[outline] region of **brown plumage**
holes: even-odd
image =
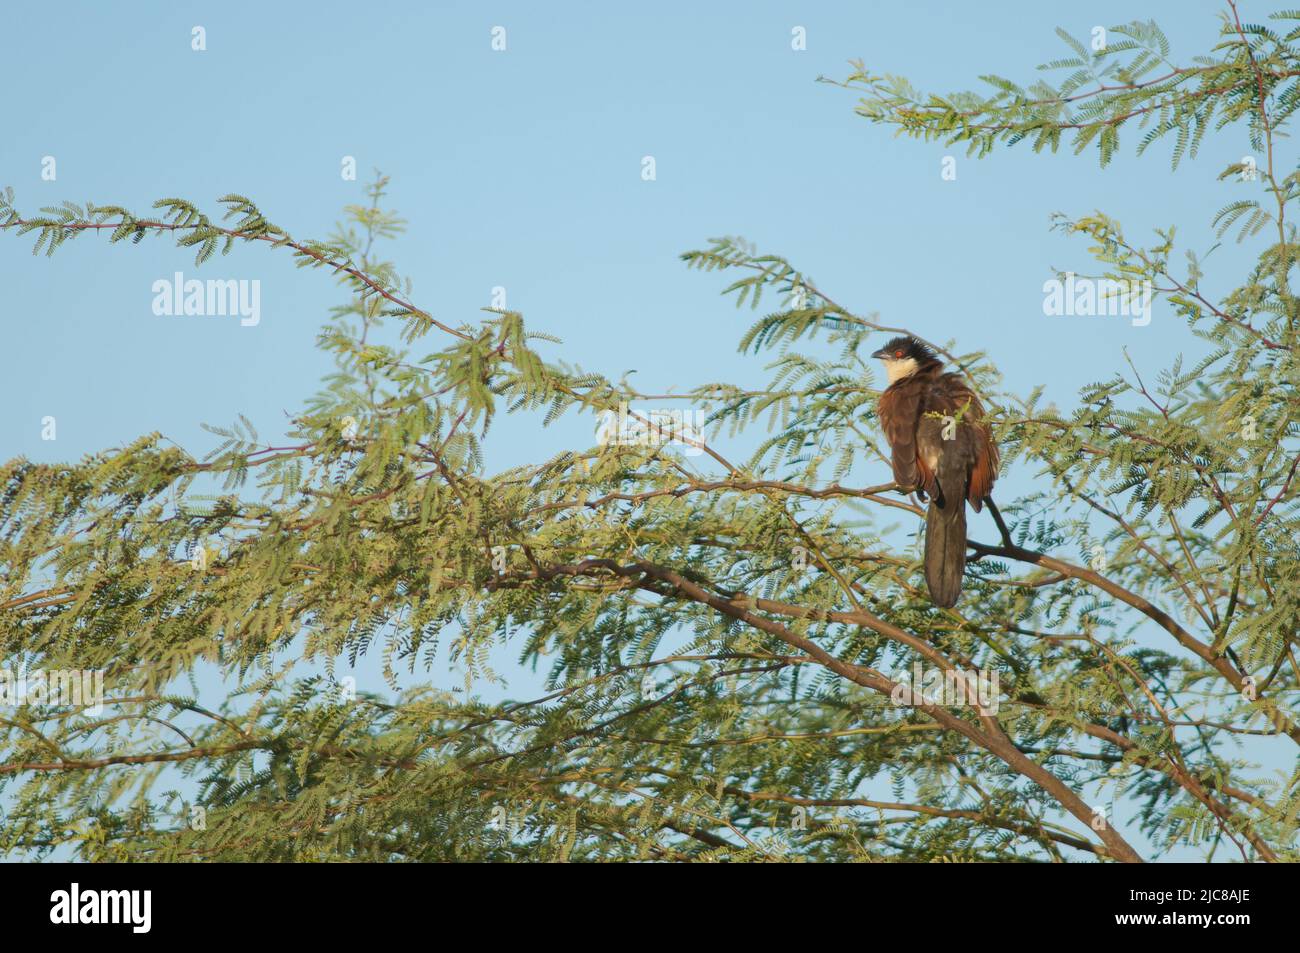
[[[897,337],[872,355],[884,362],[890,383],[879,400],[878,417],[891,450],[894,479],[901,487],[920,492],[928,501],[925,538],[925,575],[932,600],[940,607],[952,607],[960,596],[966,551],[965,503],[969,501],[978,513],[991,491],[998,471],[999,456],[978,397],[958,374],[942,372],[943,364],[928,347],[910,337]]]

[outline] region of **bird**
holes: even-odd
[[[928,500],[924,547],[925,578],[932,602],[942,608],[954,607],[960,595],[965,565],[967,500],[978,513],[990,495],[999,470],[999,453],[977,395],[959,374],[943,371],[944,364],[930,347],[911,335],[896,337],[871,355],[883,362],[888,384],[878,402],[878,418],[891,452],[891,462],[895,483],[906,492],[917,492],[923,501]]]

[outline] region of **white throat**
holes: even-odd
[[[915,359],[910,357],[902,359],[888,359],[883,361],[887,376],[888,383],[892,384],[915,373],[918,369],[918,365]]]

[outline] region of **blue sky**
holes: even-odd
[[[323,4],[303,9],[270,4],[65,4],[57,17],[40,3],[10,7],[10,36],[21,37],[0,66],[9,96],[0,175],[26,210],[67,199],[147,209],[157,197],[178,195],[208,207],[230,190],[253,197],[275,222],[299,237],[323,237],[375,166],[393,177],[390,200],[412,223],[394,254],[423,306],[452,323],[474,318],[498,285],[532,326],[564,337],[566,357],[613,375],[630,368],[648,390],[722,379],[761,381],[761,361],[734,353],[747,317],[718,296],[719,278],[686,271],[676,256],[718,234],[737,234],[788,257],[840,301],[930,337],[988,349],[1017,390],[1044,382],[1059,400],[1122,364],[1122,346],[1148,367],[1180,346],[1182,329],[1158,316],[1150,328],[1041,315],[1042,283],[1053,267],[1088,266],[1084,243],[1047,232],[1048,213],[1110,210],[1135,234],[1177,222],[1204,248],[1209,217],[1230,192],[1212,176],[1242,153],[1236,136],[1210,142],[1202,160],[1169,173],[1166,145],[1099,171],[1094,157],[1036,157],[1022,147],[979,162],[957,153],[957,181],[940,179],[943,146],[900,140],[852,115],[853,95],[814,80],[846,75],[851,57],[933,89],[967,88],[984,71],[1031,79],[1036,64],[1062,52],[1055,25],[1085,36],[1090,26],[1155,15],[1180,51],[1203,52],[1217,29],[1212,5],[1189,19],[1185,3],[1058,5],[1010,3],[996,16],[973,4],[650,4]],[[10,301],[0,447],[41,459],[82,453],[158,428],[187,446],[203,440],[198,421],[227,422],[242,410],[266,433],[312,389],[325,365],[311,345],[324,313],[340,296],[325,274],[299,272],[285,256],[244,248],[211,263],[201,277],[260,278],[263,321],[254,329],[229,322],[154,318],[151,282],[193,268],[191,257],[159,240],[108,248],[84,238],[50,261],[31,259],[26,241],[0,241],[0,268]],[[40,417],[58,418],[58,442],[40,441]],[[360,181],[339,176],[341,156],[357,157]],[[507,27],[507,52],[490,50],[492,26]],[[641,156],[656,157],[658,181],[641,181]],[[789,49],[793,25],[807,28],[808,50]],[[39,178],[44,155],[58,160],[56,182]],[[206,28],[207,51],[190,50],[193,25]],[[526,440],[513,446],[525,459],[538,449]]]
[[[1215,175],[1244,154],[1239,131],[1206,140],[1201,157],[1170,172],[1167,143],[1135,160],[1131,132],[1122,155],[1104,171],[1092,155],[1035,156],[1024,146],[979,161],[939,145],[901,140],[853,115],[854,96],[815,79],[847,76],[852,57],[936,91],[972,88],[986,71],[1029,82],[1037,64],[1065,54],[1055,26],[1085,38],[1092,27],[1151,17],[1162,23],[1180,60],[1208,51],[1217,36],[1217,3],[1140,2],[959,4],[955,3],[322,3],[307,6],[263,3],[130,3],[9,4],[0,79],[8,91],[0,175],[24,211],[64,201],[125,204],[143,214],[157,197],[182,196],[211,211],[223,193],[244,193],[296,238],[324,238],[375,167],[392,176],[388,202],[411,221],[406,236],[383,249],[413,281],[413,299],[447,324],[476,319],[498,285],[531,326],[565,339],[553,354],[614,377],[629,369],[644,390],[684,389],[711,380],[761,384],[763,359],[738,355],[734,345],[752,317],[719,296],[720,277],[687,271],[676,256],[716,235],[740,235],[791,260],[842,304],[934,339],[987,350],[1019,393],[1039,384],[1066,406],[1080,387],[1123,368],[1122,350],[1152,370],[1201,347],[1161,304],[1145,329],[1117,319],[1044,317],[1041,286],[1055,268],[1089,270],[1086,244],[1048,231],[1049,213],[1110,212],[1136,237],[1172,223],[1198,252],[1212,245],[1209,217],[1236,194]],[[66,461],[158,429],[199,456],[212,445],[199,423],[227,424],[242,412],[272,438],[330,367],[313,339],[341,292],[324,272],[296,270],[288,255],[244,247],[195,271],[192,255],[156,238],[135,247],[82,237],[51,259],[31,257],[29,239],[0,238],[0,273],[8,299],[0,390],[0,456]],[[151,284],[180,270],[188,277],[260,279],[262,318],[255,328],[227,319],[155,317]],[[590,428],[577,422],[545,433],[526,420],[503,425],[510,439],[490,444],[490,463],[501,466],[547,457],[570,441],[590,445]],[[1206,286],[1218,293],[1240,272],[1238,250],[1227,248],[1211,257]],[[42,157],[56,157],[57,181],[41,181]],[[340,160],[356,157],[358,181],[341,179]],[[57,418],[57,441],[41,440],[41,419]],[[807,51],[791,50],[792,27],[807,29]],[[491,50],[491,29],[506,27],[507,51]],[[957,180],[941,179],[940,161],[957,156]],[[193,26],[206,29],[206,51],[191,50]],[[644,155],[655,157],[657,180],[641,179]],[[1247,1],[1245,15],[1260,20],[1271,7]],[[1012,489],[1029,487],[1033,474],[1014,474]]]

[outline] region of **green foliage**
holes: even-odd
[[[1237,23],[1231,8],[1215,55],[1178,68],[1155,24],[1128,24],[1102,52],[1067,36],[1059,86],[984,77],[993,94],[919,95],[905,80],[856,71],[843,85],[865,91],[859,114],[918,138],[964,143],[981,156],[999,144],[1096,149],[1105,165],[1130,122],[1147,131],[1137,150],[1172,134],[1174,161],[1194,153],[1206,131],[1244,123],[1267,195],[1225,205],[1216,222],[1260,254],[1239,288],[1214,298],[1201,254],[1176,254],[1173,228],[1140,245],[1105,213],[1057,218],[1055,227],[1088,240],[1102,278],[1150,281],[1205,348],[1154,373],[1129,365],[1084,388],[1072,410],[1008,392],[983,356],[936,347],[981,393],[1008,465],[1038,475],[1034,493],[998,503],[1009,524],[999,540],[972,540],[966,592],[954,610],[930,604],[913,545],[923,509],[865,475],[886,474],[865,343],[900,330],[840,306],[788,261],[729,237],[682,256],[689,267],[725,273],[738,306],[780,299],[739,338],[742,352],[770,352],[768,388],[706,383],[679,400],[708,414],[708,438],[600,444],[499,473],[488,470],[482,449],[499,414],[525,414],[545,425],[651,398],[549,355],[557,342],[506,310],[453,326],[415,305],[410,284],[373,247],[402,233],[381,176],[328,240],[296,240],[242,195],[224,196],[219,220],[179,198],[161,199],[152,218],[121,207],[65,204],[25,218],[7,189],[0,198],[0,230],[29,236],[46,255],[87,231],[117,242],[162,234],[204,260],[243,241],[332,273],[347,293],[318,338],[337,366],[273,445],[241,414],[201,460],[154,434],[69,464],[11,460],[0,467],[0,642],[7,665],[105,672],[106,704],[27,704],[0,715],[0,849],[18,856],[69,852],[88,860],[1136,860],[1135,830],[1154,856],[1184,844],[1211,856],[1295,861],[1300,777],[1259,768],[1258,745],[1294,757],[1300,616],[1300,407],[1292,226],[1297,180],[1273,167],[1272,145],[1297,105],[1296,37]],[[890,697],[912,664],[998,673],[998,710],[936,702],[900,707]],[[545,674],[541,697],[489,704],[477,687],[499,681],[489,657],[501,645]],[[377,652],[388,684],[353,693],[334,666]],[[724,432],[757,448],[738,465],[709,442]],[[227,697],[201,700],[194,685],[217,671]],[[440,691],[420,679],[451,667],[464,681]],[[1092,824],[1097,802],[1115,804],[1114,824]]]

